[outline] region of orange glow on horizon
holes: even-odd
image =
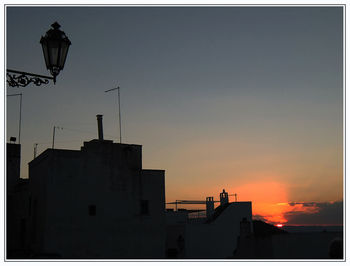
[[[281,228],[285,225],[281,224],[277,224],[276,226],[280,228]]]
[[[268,222],[268,223],[275,224],[280,227],[289,223],[285,216],[285,213],[292,212],[292,211],[312,213],[318,212],[318,208],[315,206],[303,206],[303,204],[296,204],[292,205],[288,203],[289,201],[286,186],[281,183],[271,181],[263,182],[249,183],[236,188],[235,189],[238,195],[238,201],[252,201],[252,211],[254,216],[259,216]]]
[[[235,192],[236,190],[238,195],[238,200],[243,201],[252,201],[252,209],[253,215],[258,215],[262,217],[269,222],[274,224],[277,223],[285,223],[288,221],[284,218],[283,214],[286,210],[288,208],[288,204],[283,204],[288,201],[287,194],[285,186],[283,184],[276,182],[256,182],[254,183],[249,183],[239,187],[235,188]]]

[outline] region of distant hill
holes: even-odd
[[[284,226],[283,229],[288,232],[291,233],[299,233],[310,232],[308,233],[317,232],[343,232],[343,226],[315,226],[312,225],[308,226]]]
[[[259,237],[263,237],[271,235],[280,234],[288,234],[288,232],[279,228],[278,228],[275,226],[264,222],[260,220],[253,220],[253,224],[254,236]]]

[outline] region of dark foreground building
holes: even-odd
[[[165,254],[165,203],[164,170],[148,170],[142,169],[142,147],[138,145],[121,144],[103,139],[102,126],[102,117],[99,115],[99,138],[89,142],[85,142],[81,150],[48,149],[29,163],[29,179],[25,186],[26,195],[20,192],[8,193],[8,197],[15,194],[22,198],[24,213],[11,214],[12,210],[18,209],[18,204],[12,200],[8,202],[8,219],[18,221],[12,229],[12,223],[8,223],[7,232],[7,251],[8,257],[83,259],[96,258],[110,259],[131,258],[163,258]],[[16,235],[16,246],[10,243]],[[20,232],[18,237],[14,232]]]

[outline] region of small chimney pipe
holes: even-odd
[[[98,114],[97,116],[96,114],[98,126],[98,138],[100,141],[103,140],[103,130],[102,117],[103,115]]]

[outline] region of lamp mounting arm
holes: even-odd
[[[32,73],[20,71],[9,69],[7,69],[7,82],[10,87],[25,87],[31,83],[36,84],[34,85],[39,86],[43,84],[48,84],[50,79],[55,83],[57,78],[48,76],[40,75]]]

